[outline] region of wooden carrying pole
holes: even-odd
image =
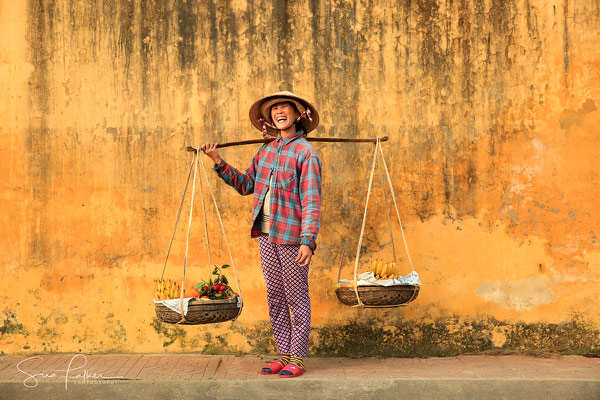
[[[365,139],[343,138],[322,138],[311,137],[305,139],[312,142],[340,142],[363,143],[377,143],[377,139]],[[272,138],[268,139],[260,139],[240,141],[221,143],[217,145],[217,148],[230,147],[235,146],[252,144],[267,143],[272,141],[276,138]],[[197,148],[189,146],[185,149],[190,152],[195,152]],[[385,136],[379,139],[380,142],[384,142],[388,140],[388,136]]]

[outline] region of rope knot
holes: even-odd
[[[303,118],[305,118],[312,122],[312,116],[311,112],[309,108],[306,108],[305,111],[300,114],[296,120],[296,122],[301,122],[299,121]]]
[[[258,121],[261,125],[262,128],[263,138],[268,138],[269,136],[267,132],[267,126],[273,128],[273,129],[277,129],[276,127],[269,123],[263,118],[260,118]]]

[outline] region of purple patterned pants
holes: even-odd
[[[301,267],[295,261],[301,245],[286,245],[270,243],[268,239],[268,234],[262,234],[258,237],[262,268],[267,290],[267,297],[270,319],[276,343],[280,354],[289,353],[293,356],[304,357],[308,355],[308,341],[310,328],[311,314],[310,301],[308,293],[308,267]]]

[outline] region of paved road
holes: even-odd
[[[271,359],[259,357],[210,356],[189,354],[171,355],[140,354],[132,355],[62,355],[10,356],[0,357],[0,399],[138,399],[281,399],[301,396],[306,399],[460,399],[579,399],[600,399],[600,359],[575,356],[533,357],[521,356],[463,356],[448,358],[399,359],[361,358],[306,358],[307,372],[300,377],[291,379],[262,375],[257,371]]]

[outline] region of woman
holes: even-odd
[[[308,268],[316,247],[316,240],[319,229],[321,194],[321,162],[315,149],[304,137],[318,125],[318,114],[310,103],[290,92],[285,91],[273,94],[256,101],[249,110],[252,124],[266,135],[276,136],[274,140],[261,147],[244,174],[222,160],[216,149],[218,143],[208,143],[201,146],[202,151],[214,161],[214,169],[221,178],[243,195],[254,193],[251,237],[258,237],[261,263],[266,284],[270,320],[278,349],[282,357],[260,370],[264,374],[278,374],[282,377],[297,377],[305,371],[303,358],[308,355],[308,342],[311,313],[308,291]]]

